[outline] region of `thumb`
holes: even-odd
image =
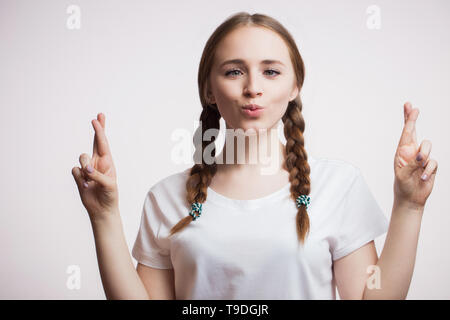
[[[89,155],[85,153],[84,153],[80,155],[79,159],[82,169],[82,173],[86,178],[88,180],[94,181],[105,187],[112,189],[114,186],[114,182],[113,178],[106,175],[95,169],[96,168],[92,165],[92,161]]]
[[[422,168],[422,162],[423,162],[422,158],[419,157],[420,160],[417,159],[418,155],[420,154],[419,150],[417,150],[413,157],[412,156],[408,162],[406,167],[408,172],[411,173],[421,168]]]
[[[112,188],[113,184],[113,178],[106,175],[95,169],[92,165],[88,164],[82,169],[85,174],[87,178],[96,182],[105,187],[107,187]]]

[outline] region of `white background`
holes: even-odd
[[[418,143],[427,138],[433,145],[431,156],[440,163],[435,184],[424,211],[414,274],[407,299],[450,299],[450,250],[449,157],[450,81],[450,1],[444,1],[253,1],[30,1],[0,0],[0,7],[0,171],[1,211],[0,232],[0,299],[104,299],[91,226],[71,173],[81,153],[92,154],[94,131],[90,123],[100,111],[106,115],[106,130],[117,171],[120,196],[120,209],[128,246],[132,247],[138,230],[143,202],[148,189],[162,178],[190,167],[192,163],[176,163],[170,154],[177,143],[170,138],[179,128],[193,132],[201,111],[197,82],[198,66],[205,42],[217,26],[229,16],[240,11],[267,14],[279,20],[294,36],[306,67],[305,83],[301,94],[306,125],[304,146],[310,155],[345,160],[359,167],[388,218],[391,214],[393,199],[393,159],[403,126],[403,104],[408,100],[421,111],[416,125]],[[81,8],[81,29],[69,30],[66,25],[69,14],[65,11],[73,3]],[[81,289],[69,290],[66,286],[69,265],[79,265],[81,272]],[[378,6],[381,14],[381,29],[371,29],[366,25],[372,14],[366,11],[372,5]],[[378,254],[384,243],[385,235],[376,240]]]

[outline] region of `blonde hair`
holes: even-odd
[[[290,56],[293,66],[299,93],[295,99],[289,102],[286,112],[282,117],[286,142],[285,150],[286,154],[284,166],[289,173],[291,198],[295,202],[298,196],[310,194],[310,169],[307,159],[307,154],[304,148],[304,139],[303,134],[305,127],[305,122],[302,115],[302,103],[300,97],[300,93],[304,80],[305,73],[303,60],[290,33],[275,19],[263,14],[250,14],[246,12],[240,12],[233,15],[226,20],[215,30],[206,43],[200,62],[198,76],[198,82],[200,98],[203,109],[200,117],[201,125],[196,131],[196,135],[201,134],[207,130],[213,128],[219,130],[220,126],[219,121],[221,117],[216,104],[209,104],[207,97],[209,83],[208,81],[213,62],[215,51],[218,44],[228,33],[241,26],[258,26],[267,28],[280,35],[288,47]],[[190,175],[186,183],[186,194],[188,203],[192,204],[195,202],[202,203],[206,201],[208,187],[217,170],[217,163],[208,164],[203,161],[203,151],[208,144],[213,144],[212,158],[215,154],[214,135],[211,142],[202,139],[193,139],[202,142],[195,145],[194,158],[201,159],[201,163],[195,164],[190,170]],[[301,205],[297,210],[296,221],[298,240],[303,244],[309,229],[309,218],[305,206]],[[170,229],[170,235],[180,231],[188,225],[193,219],[192,215],[188,215]]]

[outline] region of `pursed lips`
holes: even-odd
[[[262,109],[264,108],[256,104],[250,104],[243,106],[244,109],[248,109],[253,110],[258,109]]]

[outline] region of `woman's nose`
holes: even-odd
[[[257,95],[261,95],[262,93],[261,83],[262,79],[258,78],[258,76],[257,72],[249,72],[245,82],[244,85],[245,86],[244,90],[246,94]]]
[[[248,87],[244,88],[244,95],[249,96],[261,96],[262,94],[262,90],[251,86],[246,86]]]

